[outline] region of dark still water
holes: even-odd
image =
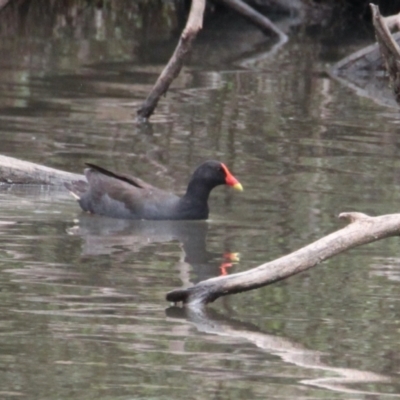
[[[288,43],[269,57],[270,43],[257,31],[237,19],[223,28],[212,28],[200,38],[190,66],[185,68],[147,126],[135,125],[136,111],[176,43],[171,25],[154,17],[146,20],[154,28],[147,31],[134,12],[87,10],[78,22],[71,16],[44,16],[40,25],[31,13],[16,27],[3,28],[0,44],[0,129],[2,154],[79,173],[87,161],[117,170],[129,171],[161,187],[181,194],[194,167],[208,158],[223,160],[245,187],[242,193],[219,187],[211,194],[211,220],[200,222],[133,222],[83,215],[73,198],[62,188],[1,186],[0,191],[0,399],[53,399],[388,399],[400,396],[400,273],[399,238],[392,238],[352,250],[295,277],[262,289],[219,299],[201,315],[170,306],[165,300],[166,292],[213,276],[247,270],[297,249],[343,226],[335,217],[342,211],[359,211],[374,215],[400,211],[400,121],[398,110],[383,107],[357,95],[331,79],[323,72],[332,61],[357,48],[328,45],[329,40],[293,32]],[[167,5],[163,14],[170,24],[177,23]]]

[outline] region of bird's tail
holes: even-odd
[[[78,180],[80,181],[65,182],[64,185],[66,188],[76,200],[80,200],[82,195],[87,191],[88,187],[88,183],[82,180]]]

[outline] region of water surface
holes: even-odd
[[[355,210],[373,215],[397,212],[400,199],[399,172],[399,119],[397,110],[385,108],[346,89],[322,72],[344,51],[303,32],[292,33],[290,41],[271,58],[268,52],[272,43],[241,21],[213,30],[199,40],[191,65],[186,67],[148,125],[137,126],[134,114],[169,55],[173,34],[167,44],[139,28],[129,31],[129,15],[116,22],[108,13],[96,15],[97,26],[87,10],[87,28],[81,32],[57,24],[59,35],[47,40],[50,27],[12,36],[2,32],[0,70],[0,131],[3,154],[79,173],[87,160],[117,170],[130,171],[162,187],[182,194],[192,169],[199,163],[210,158],[223,160],[246,188],[241,194],[219,187],[211,194],[209,222],[131,222],[83,215],[74,201],[63,188],[1,186],[0,191],[0,345],[0,398],[63,399],[109,398],[178,399],[306,398],[357,399],[400,397],[399,372],[399,292],[400,266],[398,238],[391,238],[347,252],[297,276],[262,289],[219,299],[201,315],[173,307],[164,301],[166,292],[219,274],[243,271],[295,250],[343,226],[336,218],[339,212]],[[239,47],[238,32],[249,39]],[[214,46],[218,37],[227,53]]]

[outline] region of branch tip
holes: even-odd
[[[166,298],[167,301],[175,303],[181,302],[186,303],[188,299],[189,295],[189,294],[188,290],[184,289],[177,289],[167,293]]]
[[[344,213],[340,213],[338,217],[340,219],[347,220],[351,223],[353,223],[361,220],[371,218],[366,214],[358,212],[342,212]]]

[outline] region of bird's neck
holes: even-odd
[[[184,196],[180,199],[178,207],[180,215],[182,216],[182,219],[207,219],[209,214],[208,199],[211,189],[205,185],[201,182],[191,181],[188,186],[187,190]]]
[[[211,187],[200,180],[194,180],[194,179],[189,182],[186,193],[183,197],[184,198],[193,202],[207,204],[210,193],[212,189],[212,187]]]

